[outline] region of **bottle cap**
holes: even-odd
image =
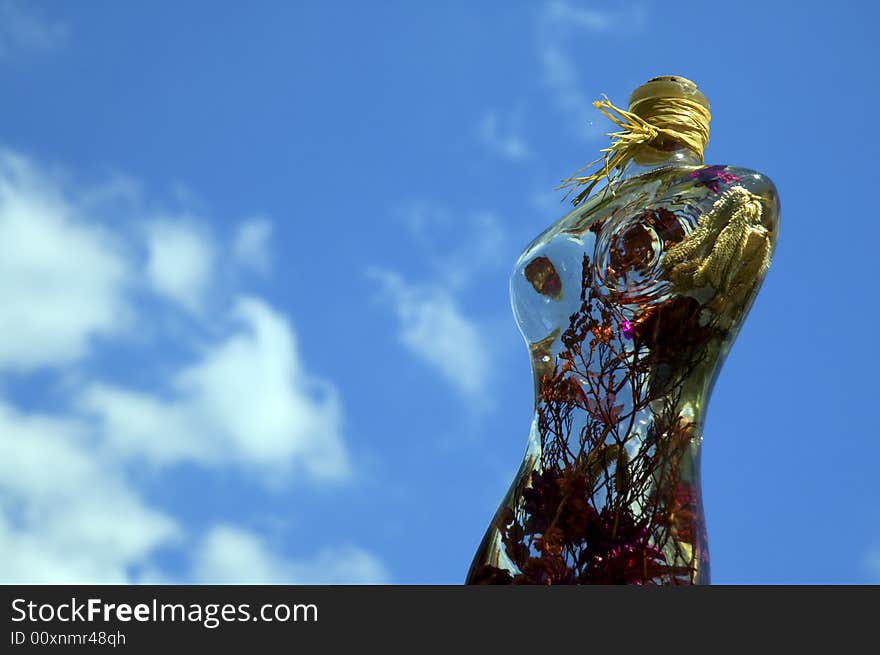
[[[655,77],[635,89],[629,99],[629,111],[639,115],[638,105],[646,100],[660,98],[685,98],[697,103],[710,110],[709,102],[703,93],[698,89],[696,84],[690,80],[680,76],[667,75]]]

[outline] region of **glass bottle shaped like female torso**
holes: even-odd
[[[714,380],[766,272],[776,239],[779,205],[774,184],[755,171],[725,166],[701,166],[688,150],[678,150],[656,165],[641,168],[631,163],[614,193],[599,193],[555,223],[526,248],[517,263],[510,283],[514,313],[530,351],[535,387],[535,409],[525,457],[474,558],[467,579],[467,584],[708,584],[709,562],[700,486],[700,450],[704,414]]]

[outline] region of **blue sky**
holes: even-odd
[[[751,167],[773,178],[782,199],[782,229],[771,271],[714,389],[705,430],[703,475],[714,583],[880,583],[880,444],[874,418],[877,354],[866,338],[877,331],[875,174],[878,46],[875,3],[448,2],[54,3],[0,1],[0,327],[0,581],[9,582],[461,583],[490,516],[520,464],[533,402],[527,355],[509,309],[507,278],[522,247],[567,210],[554,186],[603,148],[608,126],[589,103],[603,93],[620,106],[637,85],[658,74],[679,74],[696,81],[712,103],[713,124],[706,162]]]

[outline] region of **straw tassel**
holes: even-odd
[[[580,169],[572,176],[562,181],[559,189],[568,188],[570,193],[583,187],[573,200],[575,207],[584,201],[600,181],[607,180],[610,192],[614,195],[614,185],[628,162],[635,158],[642,148],[660,138],[665,137],[685,144],[701,158],[709,136],[708,127],[711,116],[708,110],[698,103],[684,98],[648,98],[641,102],[640,113],[650,117],[650,121],[632,112],[623,110],[613,105],[606,96],[592,104],[621,130],[607,134],[613,139],[611,145],[600,150],[603,155]],[[586,177],[576,175],[600,163],[600,169]]]

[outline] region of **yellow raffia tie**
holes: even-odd
[[[594,101],[593,105],[610,120],[622,129],[607,135],[613,139],[611,145],[601,150],[604,155],[578,170],[575,175],[564,180],[559,188],[568,188],[570,193],[580,187],[584,187],[572,202],[576,206],[586,199],[597,184],[605,178],[608,182],[608,189],[614,194],[614,184],[618,179],[627,163],[645,152],[645,147],[659,139],[670,139],[683,144],[696,153],[702,163],[703,152],[708,141],[711,115],[708,109],[698,102],[682,97],[650,97],[642,99],[630,108],[638,107],[639,114],[620,109],[603,96],[603,100]],[[595,172],[587,176],[576,175],[600,162],[602,166]]]

